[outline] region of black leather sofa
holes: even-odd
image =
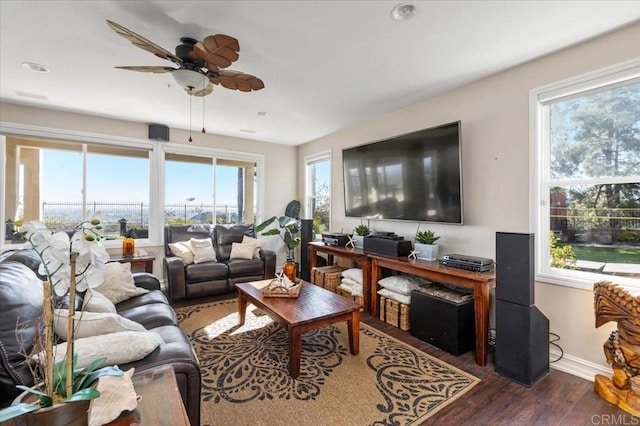
[[[34,344],[37,327],[41,326],[43,290],[42,282],[44,277],[37,275],[40,260],[32,249],[4,252],[0,258],[0,406],[7,406],[21,392],[15,385],[34,386],[33,380],[25,359],[21,353],[23,349],[30,353]],[[201,375],[199,363],[189,339],[178,327],[177,317],[160,288],[160,283],[156,277],[147,273],[134,273],[135,285],[151,290],[148,293],[130,298],[115,305],[118,313],[126,318],[141,324],[148,330],[157,332],[165,342],[144,358],[130,363],[118,365],[124,372],[133,366],[136,373],[166,365],[172,366],[187,414],[192,425],[199,425],[200,419]],[[76,308],[80,309],[82,305],[82,292],[76,300]],[[16,334],[17,323],[21,323],[19,337]]]
[[[165,241],[165,254],[164,265],[165,277],[170,301],[231,293],[235,291],[235,284],[271,278],[275,277],[276,255],[273,251],[260,250],[260,258],[252,259],[230,259],[232,243],[241,243],[245,235],[256,239],[255,226],[251,225],[216,225],[212,227],[208,225],[190,225],[165,227],[164,231]],[[181,258],[174,256],[169,247],[170,243],[189,241],[191,238],[198,239],[211,238],[217,260],[186,265]]]

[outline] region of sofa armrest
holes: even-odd
[[[275,278],[276,258],[276,253],[272,251],[266,250],[260,250],[260,256],[262,260],[263,258],[264,264],[264,278],[266,279]]]
[[[134,282],[137,287],[141,287],[150,290],[161,290],[160,282],[157,277],[150,273],[141,272],[139,273],[132,273]]]
[[[170,302],[186,298],[185,264],[179,257],[172,256],[170,257],[165,257],[163,261],[164,266],[165,278]]]

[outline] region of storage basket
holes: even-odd
[[[379,318],[387,323],[399,328],[404,331],[408,331],[410,328],[410,324],[409,305],[403,304],[397,301],[381,296],[380,297],[380,301]]]
[[[361,312],[364,311],[364,300],[363,296],[352,295],[352,293],[348,290],[342,288],[338,286],[337,288],[336,286],[336,293],[340,295],[351,299],[363,305],[363,306],[360,310]]]
[[[331,265],[329,266],[317,267],[312,270],[311,278],[311,282],[330,291],[335,292],[337,287],[341,282],[341,274],[345,269],[339,266],[335,265]]]

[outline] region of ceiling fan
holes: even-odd
[[[238,71],[224,70],[239,58],[239,43],[237,39],[223,34],[209,35],[201,41],[185,36],[180,39],[181,44],[176,46],[174,54],[158,45],[114,22],[107,20],[107,24],[117,33],[129,40],[132,44],[161,58],[173,62],[178,68],[166,66],[119,66],[115,68],[133,71],[155,73],[171,73],[176,82],[190,95],[199,96],[206,96],[212,92],[214,84],[233,90],[239,90],[245,92],[256,91],[265,87],[263,81],[255,76]]]

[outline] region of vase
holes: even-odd
[[[364,236],[356,235],[353,236],[353,237],[355,245],[355,248],[363,248],[363,246]]]
[[[123,243],[123,256],[126,257],[132,257],[134,256],[135,248],[135,240],[130,236],[128,236],[124,238]]]
[[[89,409],[91,400],[82,400],[73,402],[56,404],[50,407],[46,407],[11,419],[3,423],[3,426],[40,426],[44,425],[51,426],[87,426],[89,418]],[[25,391],[17,397],[13,402],[13,406],[23,402],[28,403],[36,402],[37,398],[34,394]]]
[[[287,259],[283,267],[283,274],[291,281],[295,283],[297,279],[297,265],[292,257],[287,257]]]
[[[415,243],[415,250],[417,253],[417,258],[422,260],[426,260],[433,261],[437,260],[438,254],[438,244],[429,244]]]

